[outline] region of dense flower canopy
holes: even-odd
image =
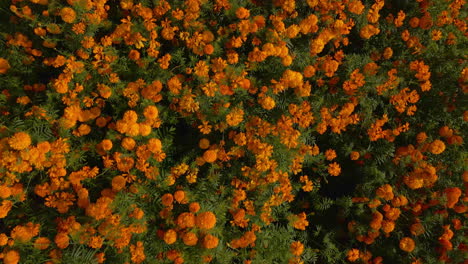
[[[468,72],[466,49],[468,25],[465,0],[274,0],[270,1],[250,0],[2,0],[0,6],[0,261],[6,264],[29,263],[292,263],[365,263],[372,264],[465,263],[468,174],[466,151]]]

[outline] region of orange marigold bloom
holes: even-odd
[[[76,13],[72,8],[68,7],[65,7],[61,9],[60,14],[61,17],[64,22],[68,23],[72,23],[75,21],[76,17]]]
[[[119,175],[117,176],[115,176],[112,180],[112,188],[114,191],[118,191],[122,190],[125,186],[126,184],[126,180],[123,176]]]
[[[145,108],[144,113],[143,113],[146,119],[153,120],[157,118],[159,114],[159,112],[156,106],[150,105]]]
[[[355,262],[358,258],[359,260],[360,252],[358,249],[352,249],[350,250],[349,250],[347,254],[347,259],[351,262]]]
[[[51,241],[46,237],[40,237],[36,239],[34,243],[34,246],[36,249],[43,250],[47,249],[49,246]]]
[[[399,245],[400,249],[407,252],[412,252],[415,248],[415,244],[414,240],[409,237],[405,237],[401,239]]]
[[[9,250],[8,252],[4,254],[3,261],[4,264],[15,264],[19,263],[20,257],[20,255],[18,251],[14,250]]]
[[[67,248],[69,244],[69,238],[67,234],[65,233],[59,232],[55,237],[54,241],[56,244],[58,248],[63,249]]]
[[[219,242],[219,239],[216,237],[212,235],[208,234],[203,238],[203,242],[202,243],[204,248],[208,249],[212,249],[217,247]]]
[[[385,184],[377,189],[376,194],[379,197],[384,199],[388,201],[389,200],[393,199],[394,197],[392,186],[388,184]]]
[[[244,112],[243,110],[239,108],[234,108],[226,117],[226,121],[228,125],[232,126],[236,126],[240,124],[243,120]]]
[[[200,206],[198,202],[192,202],[191,204],[190,202],[189,208],[190,212],[195,213],[199,211],[200,210]]]
[[[103,243],[103,238],[100,236],[92,236],[89,242],[88,241],[88,246],[95,249],[101,248]]]
[[[332,149],[328,149],[327,151],[326,149],[325,155],[326,159],[330,161],[334,159],[337,156],[335,151]]]
[[[363,11],[365,7],[362,3],[361,1],[357,0],[353,0],[348,3],[348,10],[352,13],[359,15],[362,14]]]
[[[365,39],[368,39],[375,35],[379,34],[380,33],[380,29],[371,24],[369,24],[365,26],[360,30],[360,36]]]
[[[4,246],[7,245],[8,241],[8,236],[7,238],[6,234],[2,233],[0,235],[0,246]]]
[[[198,238],[196,234],[192,232],[186,232],[188,233],[184,233],[183,238],[182,236],[183,242],[184,244],[188,246],[193,246],[197,244],[198,240]]]
[[[446,207],[451,208],[453,208],[458,201],[462,193],[462,192],[459,187],[454,187],[452,188],[448,188],[444,190],[444,194],[445,194],[447,198]]]
[[[350,159],[353,160],[358,160],[360,156],[359,152],[355,151],[352,151],[350,155]]]
[[[174,193],[174,199],[179,203],[183,203],[183,202],[186,197],[185,192],[181,190],[179,190]]]
[[[247,9],[243,7],[241,7],[236,10],[236,14],[237,18],[241,19],[245,19],[249,17],[250,15],[250,11]]]
[[[303,253],[304,249],[304,245],[299,241],[294,241],[290,246],[290,250],[292,254],[296,256],[300,256]]]
[[[161,199],[163,205],[166,206],[171,206],[174,200],[174,198],[172,194],[168,193],[167,193],[163,195]]]
[[[103,150],[107,151],[111,149],[112,149],[113,145],[112,141],[108,139],[104,139],[101,143],[101,146]]]
[[[168,244],[172,244],[176,242],[177,238],[177,234],[175,230],[171,229],[168,229],[164,234],[164,241]]]
[[[434,154],[440,154],[444,151],[446,147],[443,141],[440,140],[436,140],[432,142],[429,147],[429,151]]]
[[[10,147],[16,150],[21,150],[25,149],[29,147],[31,143],[31,139],[29,135],[27,133],[23,132],[18,132],[8,139],[8,144],[9,142]]]
[[[5,59],[4,58],[0,58],[0,74],[5,74],[10,68],[9,62]]]
[[[193,213],[187,212],[183,212],[185,213],[181,213],[177,218],[177,225],[181,228],[191,228],[195,226],[195,216]]]
[[[196,226],[202,229],[212,229],[216,224],[216,217],[214,213],[207,211],[209,212],[204,212],[197,215],[196,218]]]
[[[199,143],[199,147],[202,149],[208,149],[210,145],[210,141],[207,139],[205,138],[201,138],[203,139],[200,139]]]
[[[123,139],[121,143],[121,146],[127,150],[133,150],[136,144],[135,140],[133,138],[127,137]]]
[[[328,165],[328,173],[333,176],[337,176],[340,175],[341,171],[341,168],[339,164],[335,162]]]
[[[216,150],[208,150],[203,154],[203,158],[206,162],[211,163],[215,162],[217,158],[217,154]]]

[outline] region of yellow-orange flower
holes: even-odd
[[[19,263],[20,257],[19,252],[15,250],[10,250],[4,255],[3,262],[5,264],[15,264]]]
[[[172,194],[168,193],[167,193],[163,195],[161,199],[162,200],[162,204],[165,206],[171,206],[174,200],[174,198]]]
[[[40,237],[35,240],[34,245],[35,248],[40,250],[44,250],[48,248],[50,244],[50,240],[46,237]]]
[[[352,151],[350,155],[350,159],[353,160],[358,160],[360,156],[359,152],[355,151]]]
[[[191,228],[195,226],[195,216],[193,213],[187,212],[183,212],[185,213],[181,213],[177,218],[177,225],[181,228]]]
[[[196,234],[192,232],[188,232],[184,234],[182,238],[185,245],[192,246],[196,245],[198,241],[198,238]]]
[[[203,247],[207,249],[212,249],[217,247],[219,242],[219,239],[216,237],[212,235],[208,234],[203,239]]]
[[[69,244],[69,238],[67,234],[65,233],[58,233],[55,237],[54,241],[56,244],[58,248],[63,249],[67,248]]]
[[[412,252],[415,248],[415,244],[414,240],[409,237],[405,237],[401,239],[399,245],[400,249],[407,252]]]
[[[61,17],[64,22],[68,23],[72,23],[75,21],[76,17],[76,13],[72,8],[68,7],[65,7],[61,9],[60,14]]]
[[[208,150],[203,154],[203,158],[206,162],[211,163],[215,162],[217,158],[217,154],[216,150]]]
[[[171,229],[168,229],[164,234],[164,241],[168,244],[172,244],[176,242],[177,238],[177,234],[175,230]]]
[[[123,176],[119,175],[120,176],[115,176],[112,180],[112,189],[115,191],[119,191],[124,188],[126,184],[126,180]]]
[[[179,203],[183,203],[185,198],[185,192],[181,190],[179,190],[175,192],[174,195],[174,199]]]
[[[341,168],[339,164],[335,162],[328,165],[328,173],[333,176],[337,176],[340,175],[341,171]]]
[[[197,215],[196,218],[196,225],[201,229],[212,229],[216,224],[216,217],[213,213],[208,211],[209,212],[204,212]]]
[[[0,58],[0,74],[5,74],[10,68],[9,62],[5,59],[4,58]]]
[[[349,250],[347,254],[347,259],[351,262],[355,262],[358,258],[359,260],[360,252],[358,249],[352,249],[350,250]]]
[[[200,139],[199,143],[199,147],[202,149],[208,149],[210,145],[210,141],[207,139],[205,138],[201,138],[203,139]]]
[[[13,135],[13,136],[9,138],[8,142],[11,148],[15,149],[16,150],[21,150],[25,149],[29,147],[31,143],[31,139],[29,135],[27,133],[23,132],[18,132]]]
[[[296,256],[300,256],[303,252],[304,248],[304,245],[299,241],[294,241],[290,246],[290,250],[292,254]]]
[[[241,7],[236,10],[236,14],[237,18],[241,19],[245,19],[249,17],[250,15],[250,11],[247,9],[243,7]]]
[[[430,144],[429,151],[434,154],[440,154],[444,151],[446,147],[443,141],[439,140],[435,140]]]

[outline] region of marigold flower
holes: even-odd
[[[353,0],[348,3],[348,9],[351,13],[359,15],[362,14],[363,11],[365,7],[362,3],[361,1],[357,0]]]
[[[125,186],[126,184],[126,180],[123,176],[119,175],[117,176],[115,176],[112,180],[112,188],[114,191],[118,191],[122,190]]]
[[[339,164],[335,162],[328,165],[328,173],[333,176],[337,176],[340,175],[341,171],[341,168]]]
[[[200,210],[200,206],[198,202],[193,202],[189,204],[189,208],[190,212],[195,213],[199,211]]]
[[[186,232],[185,234],[184,232],[182,239],[183,239],[183,243],[188,246],[193,246],[197,244],[198,240],[198,238],[196,234],[192,232]]]
[[[122,140],[121,145],[121,146],[127,150],[133,150],[135,147],[136,143],[134,139],[129,137],[126,137]]]
[[[8,61],[6,59],[2,58],[0,58],[0,74],[4,74],[10,69],[10,65]]]
[[[296,256],[300,256],[303,253],[304,249],[304,245],[299,241],[294,241],[290,246],[290,250],[292,254]]]
[[[161,199],[163,205],[166,206],[171,206],[174,200],[174,198],[172,194],[168,193],[167,193],[163,195]]]
[[[259,99],[259,101],[263,109],[270,110],[274,108],[276,103],[275,103],[274,99],[268,96],[262,97],[264,98]]]
[[[212,229],[216,224],[216,217],[213,213],[208,211],[209,212],[204,212],[197,215],[196,218],[196,226],[202,229]]]
[[[75,21],[76,17],[76,13],[72,8],[68,7],[65,7],[60,10],[60,15],[63,21],[67,23],[72,23]]]
[[[206,162],[211,163],[215,162],[217,159],[217,154],[216,150],[208,150],[203,154],[203,158]]]
[[[360,251],[357,249],[352,249],[348,251],[347,255],[347,259],[351,262],[355,262],[356,260],[360,258]]]
[[[8,142],[11,148],[15,149],[16,150],[21,150],[25,149],[29,147],[31,143],[31,139],[29,135],[27,133],[23,132],[18,132],[13,135],[13,136],[9,138]]]
[[[189,212],[185,212],[183,213],[182,213],[178,216],[176,221],[177,225],[181,228],[191,228],[195,226],[195,216],[193,213]]]
[[[462,193],[462,192],[459,187],[454,187],[452,188],[448,188],[444,190],[444,194],[445,194],[447,198],[446,207],[451,208],[453,208],[458,201]]]
[[[150,120],[154,120],[158,117],[159,113],[159,112],[156,106],[151,105],[149,106],[148,106],[144,109],[144,113],[143,113],[146,119]]]
[[[8,241],[8,238],[6,234],[2,233],[0,235],[0,246],[4,246],[7,245]]]
[[[204,248],[208,249],[212,249],[217,247],[219,242],[219,239],[216,237],[212,235],[208,234],[203,239],[202,243]]]
[[[350,155],[350,159],[353,160],[358,160],[360,156],[359,152],[355,151],[352,151]]]
[[[337,157],[335,150],[331,149],[329,149],[325,151],[325,155],[326,159],[330,161]]]
[[[176,242],[177,238],[177,234],[175,230],[171,229],[168,229],[164,234],[164,241],[168,244],[172,244]]]
[[[56,244],[58,248],[63,249],[67,248],[69,244],[69,238],[67,234],[65,233],[59,232],[55,237],[54,241]]]
[[[179,190],[174,193],[174,199],[179,203],[183,203],[183,202],[186,197],[185,192],[181,190]]]
[[[201,138],[203,139],[200,139],[199,143],[199,147],[202,149],[208,149],[210,145],[210,141],[207,139],[205,138]]]
[[[241,19],[245,19],[249,17],[250,15],[250,11],[247,9],[243,7],[241,7],[236,10],[236,14],[237,18]]]
[[[412,252],[415,248],[415,244],[414,240],[409,237],[405,237],[401,239],[399,245],[400,249],[407,252]]]
[[[4,264],[15,264],[19,263],[20,257],[20,255],[18,251],[14,250],[9,250],[4,254],[3,261]]]
[[[429,151],[434,154],[440,154],[444,151],[446,147],[443,141],[440,140],[436,140],[432,142],[429,147]]]

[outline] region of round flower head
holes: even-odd
[[[176,242],[177,238],[177,234],[175,230],[171,229],[170,229],[166,231],[164,235],[164,241],[168,244],[172,244]]]
[[[20,257],[18,251],[14,250],[10,250],[4,255],[3,262],[5,264],[15,264],[19,263]]]
[[[196,217],[196,226],[202,229],[212,229],[216,224],[216,216],[211,212],[205,212],[198,214]]]
[[[29,135],[27,133],[23,132],[17,132],[10,138],[9,138],[8,142],[11,148],[15,149],[16,150],[21,150],[25,149],[29,147],[31,143],[31,139]]]
[[[407,252],[411,252],[413,251],[415,247],[415,243],[414,240],[408,237],[405,237],[401,239],[399,245],[400,249]]]
[[[203,247],[208,249],[212,249],[217,247],[219,242],[219,239],[216,237],[209,234],[203,238]]]
[[[215,150],[208,150],[204,153],[203,158],[206,162],[211,163],[215,162],[217,158],[217,154]]]
[[[64,22],[68,23],[72,23],[75,21],[76,17],[76,13],[72,8],[68,7],[65,7],[61,9],[60,14],[61,17]]]
[[[9,62],[5,59],[4,58],[0,58],[0,74],[5,74],[10,68]]]

